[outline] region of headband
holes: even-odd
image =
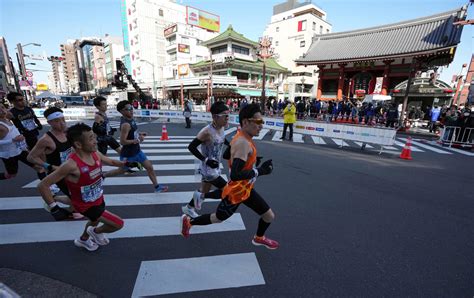
[[[49,121],[59,118],[63,118],[64,117],[63,113],[62,113],[58,111],[59,112],[55,112],[47,116],[46,119]]]

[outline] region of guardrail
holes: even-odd
[[[445,126],[440,136],[439,142],[450,147],[474,148],[474,128],[468,128],[453,126]]]

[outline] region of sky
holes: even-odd
[[[107,34],[122,37],[121,26],[120,0],[0,0],[0,36],[5,37],[10,55],[16,63],[15,48],[17,43],[40,43],[42,47],[28,46],[23,49],[25,54],[53,56],[60,56],[59,45],[69,39],[91,36],[103,36]],[[458,8],[467,3],[469,0],[313,0],[312,2],[326,12],[328,21],[332,26],[332,33],[388,24],[430,15]],[[284,0],[177,0],[180,4],[192,6],[219,15],[221,22],[221,33],[231,24],[235,30],[254,40],[261,36],[272,15],[274,5],[284,2]],[[453,61],[449,67],[441,69],[440,79],[450,83],[452,75],[460,72],[463,63],[469,63],[474,47],[474,25],[464,27],[461,41]],[[26,59],[26,62],[37,63],[26,67],[34,70],[34,78],[36,82],[49,84],[47,76],[51,70],[51,64],[47,61],[35,61]],[[474,7],[470,6],[468,18],[474,18]]]

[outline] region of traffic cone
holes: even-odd
[[[411,137],[408,137],[408,139],[400,155],[400,158],[403,159],[408,160],[412,160],[411,153]]]
[[[162,129],[162,134],[160,140],[165,141],[169,140],[169,139],[166,126],[167,125],[163,124]]]

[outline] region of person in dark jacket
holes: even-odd
[[[390,107],[387,112],[387,121],[385,127],[391,127],[393,128],[395,123],[398,121],[398,111],[397,107],[395,103],[392,103]]]

